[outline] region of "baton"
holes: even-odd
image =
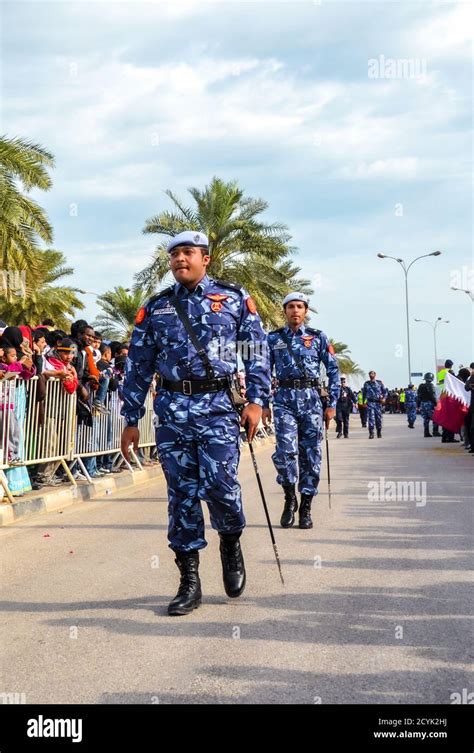
[[[248,441],[251,456],[257,480],[266,518],[269,531],[278,568],[281,581],[284,586],[284,579],[282,574],[281,565],[277,548],[272,526],[265,497],[263,488],[260,477],[256,460],[252,443]]]

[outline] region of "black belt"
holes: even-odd
[[[218,392],[229,388],[229,381],[227,377],[208,380],[190,380],[172,381],[161,378],[159,386],[165,389],[174,392],[179,392],[187,396],[198,394]]]
[[[282,380],[278,382],[278,387],[298,389],[313,388],[320,387],[318,379],[288,379],[286,380]]]

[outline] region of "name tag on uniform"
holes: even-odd
[[[154,312],[153,316],[158,316],[162,314],[176,314],[176,312],[175,308],[170,306],[170,307],[163,308],[158,310]]]

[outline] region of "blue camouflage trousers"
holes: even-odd
[[[233,413],[202,417],[188,415],[186,421],[163,422],[160,418],[160,424],[156,432],[156,440],[159,457],[168,485],[168,535],[169,545],[173,551],[186,552],[202,549],[207,545],[201,499],[207,502],[212,528],[223,533],[236,533],[245,527],[240,484],[237,479],[238,466],[240,457],[240,428],[237,414]]]
[[[420,406],[420,411],[423,418],[423,422],[424,428],[429,430],[429,423],[432,418],[435,407],[431,401],[421,401]]]
[[[316,495],[318,491],[322,453],[321,447],[322,433],[322,407],[318,397],[318,403],[305,411],[301,411],[301,406],[275,403],[274,408],[274,422],[276,438],[276,450],[272,457],[277,473],[277,483],[283,486],[296,484],[299,478],[298,491],[303,494]]]
[[[407,419],[408,423],[415,423],[417,415],[416,410],[416,405],[411,404],[407,404],[406,408],[407,412]]]
[[[375,426],[378,431],[382,429],[382,411],[380,403],[368,400],[367,405],[368,426],[369,432],[373,432]]]

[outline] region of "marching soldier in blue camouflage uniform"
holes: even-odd
[[[210,278],[205,271],[211,259],[206,236],[201,232],[185,231],[174,237],[168,245],[170,264],[176,283],[153,298],[138,312],[125,371],[123,415],[127,424],[122,437],[122,451],[127,459],[129,445],[138,446],[138,420],[144,413],[143,404],[155,371],[160,377],[154,408],[159,420],[156,439],[159,456],[168,485],[169,515],[168,537],[181,577],[178,593],[168,606],[169,615],[186,615],[201,604],[201,585],[199,575],[199,550],[206,546],[201,500],[207,501],[212,527],[219,532],[224,584],[228,597],[239,597],[245,586],[245,569],[239,538],[245,525],[240,486],[237,480],[239,459],[240,425],[247,426],[248,439],[252,441],[261,418],[263,402],[267,400],[270,392],[270,375],[265,335],[255,304],[246,291],[235,285]],[[241,421],[231,399],[229,384],[237,369],[237,346],[245,365],[248,403],[243,410]],[[187,318],[191,333],[183,323]]]
[[[310,328],[304,324],[308,309],[308,299],[304,294],[296,292],[288,295],[282,302],[288,325],[269,334],[268,341],[271,372],[274,368],[278,382],[273,406],[276,441],[276,451],[272,457],[277,473],[277,482],[284,488],[285,502],[280,524],[284,529],[293,526],[298,505],[295,488],[299,475],[299,490],[301,497],[299,512],[299,527],[305,529],[312,528],[311,510],[312,498],[317,494],[320,475],[323,411],[318,389],[321,361],[325,365],[328,378],[328,406],[323,414],[327,426],[335,414],[335,405],[340,392],[338,364],[332,347],[323,331]],[[271,418],[271,411],[267,402],[263,412],[263,420],[266,425]]]
[[[406,411],[408,423],[408,428],[414,429],[414,425],[416,420],[417,402],[417,393],[413,384],[409,384],[408,388],[405,392],[405,399]]]
[[[381,380],[377,380],[375,370],[369,373],[369,380],[364,383],[363,388],[363,399],[367,401],[367,413],[368,419],[369,439],[374,439],[374,427],[376,427],[378,439],[382,437],[382,405],[387,397],[388,391]]]
[[[428,372],[424,376],[424,382],[419,385],[417,392],[417,403],[423,418],[424,432],[424,437],[431,437],[435,435],[430,433],[430,422],[432,418],[434,410],[437,404],[437,400],[435,388],[433,383],[434,377],[433,373]]]

